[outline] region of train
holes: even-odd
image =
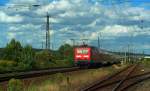
[[[74,49],[74,62],[75,66],[96,66],[109,65],[113,64],[120,63],[120,59],[116,57],[115,56],[108,53],[103,52],[98,48],[93,46],[85,45],[81,45],[79,46],[75,46]]]

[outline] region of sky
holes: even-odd
[[[0,0],[0,47],[5,47],[8,42],[13,38],[19,41],[24,45],[29,44],[36,48],[42,48],[42,44],[45,43],[45,38],[46,16],[47,12],[50,16],[50,31],[52,48],[57,49],[61,45],[66,43],[73,44],[71,39],[75,39],[75,44],[81,44],[83,39],[89,39],[85,42],[91,45],[97,46],[97,39],[99,35],[101,48],[114,51],[124,51],[129,48],[132,52],[136,52],[140,53],[144,52],[150,54],[150,0]],[[32,5],[40,5],[39,7],[35,7]]]

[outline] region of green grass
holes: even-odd
[[[8,83],[7,91],[21,91],[23,88],[23,84],[21,80],[15,79],[10,79]]]
[[[148,67],[150,68],[150,59],[144,59],[144,61],[143,59],[141,63],[143,64],[143,66]]]
[[[0,72],[4,72],[11,71],[15,70],[16,67],[15,67],[17,63],[14,61],[4,60],[0,60]]]

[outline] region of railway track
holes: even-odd
[[[76,71],[80,69],[79,67],[69,67],[71,68],[67,67],[69,68],[66,67],[64,68],[59,68],[53,69],[55,68],[51,69],[40,70],[34,71],[22,72],[12,73],[0,74],[0,82],[7,81],[12,78],[21,79],[25,78],[38,77],[39,76],[52,74],[60,72],[61,73],[73,71]]]
[[[142,81],[150,78],[150,72],[146,72],[142,71],[141,70],[138,65],[139,64],[134,64],[136,65],[132,65],[112,75],[104,78],[99,81],[89,85],[90,86],[88,86],[84,88],[80,90],[82,91],[127,91],[128,88]]]

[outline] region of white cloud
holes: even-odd
[[[54,30],[48,30],[50,31],[50,35],[54,35],[55,34]]]
[[[17,4],[30,4],[37,3],[39,1],[37,0],[11,0],[10,3]]]
[[[99,3],[92,4],[86,0],[60,0],[56,1],[54,0],[53,2],[48,4],[48,5],[40,7],[40,8],[35,11],[38,15],[46,15],[47,11],[48,13],[49,11],[50,15],[55,15],[51,17],[57,17],[54,19],[52,19],[57,21],[57,23],[61,23],[69,21],[70,22],[71,20],[73,24],[73,21],[75,24],[80,22],[83,23],[84,23],[84,21],[87,23],[92,23],[94,24],[95,19],[96,19],[102,22],[106,21],[106,23],[112,22],[113,24],[114,22],[116,23],[121,21],[124,20],[124,19],[129,21],[129,22],[133,20],[148,19],[150,16],[150,12],[141,7],[133,7],[129,6],[123,7],[118,5],[109,7],[103,5]],[[86,21],[85,20],[86,18]],[[91,21],[92,20],[94,21]],[[101,21],[102,20],[104,21]],[[76,22],[77,21],[79,22]]]
[[[10,39],[15,38],[16,37],[16,33],[10,32],[7,33],[7,38]]]
[[[57,13],[58,10],[67,10],[72,7],[69,2],[69,0],[62,0],[58,1],[54,1],[51,3],[45,6],[43,6],[35,12],[40,15],[42,14],[45,14],[50,11],[52,13]]]
[[[41,29],[41,27],[40,29],[41,25],[36,25],[30,24],[27,24],[18,26],[17,25],[15,26],[11,26],[9,27],[9,31],[24,31],[25,29],[26,32],[30,31],[34,30],[32,31],[37,31]]]
[[[62,42],[65,44],[67,44],[65,43],[72,45],[73,44],[71,40],[70,39],[66,39],[68,40]]]
[[[18,31],[20,29],[18,27],[12,26],[8,28],[10,29],[8,30],[13,31]]]
[[[135,37],[139,35],[150,35],[150,31],[149,30],[150,28],[146,28],[142,29],[137,26],[129,26],[115,25],[110,25],[112,26],[108,25],[107,26],[100,30],[95,32],[93,32],[90,34],[90,36],[91,34],[90,39],[97,39],[97,37],[101,35],[102,38],[103,36],[103,39],[115,39],[119,37],[124,37],[122,36],[126,37],[131,36]]]
[[[66,27],[61,29],[58,31],[65,33],[63,32],[67,32],[71,30],[69,27]]]
[[[145,7],[126,7],[125,9],[121,11],[121,12],[125,19],[126,16],[126,19],[133,20],[141,20],[141,19],[145,20],[150,19],[150,11],[145,9],[143,8]],[[121,15],[120,17],[122,17]]]
[[[113,25],[115,26],[107,26],[100,32],[106,36],[122,36],[127,34],[131,31],[130,30],[128,27],[117,25]]]
[[[89,33],[88,37],[89,35],[90,37],[89,38],[92,40],[98,39],[96,38],[99,36],[103,37],[103,39],[112,39],[122,36],[128,36],[128,35],[131,31],[131,29],[125,26],[115,25],[111,25],[113,26],[106,25],[108,26],[104,27],[101,29],[94,32]]]
[[[0,22],[8,23],[13,22],[19,22],[23,21],[23,17],[19,15],[15,14],[17,15],[11,16],[8,15],[2,11],[0,11]]]

